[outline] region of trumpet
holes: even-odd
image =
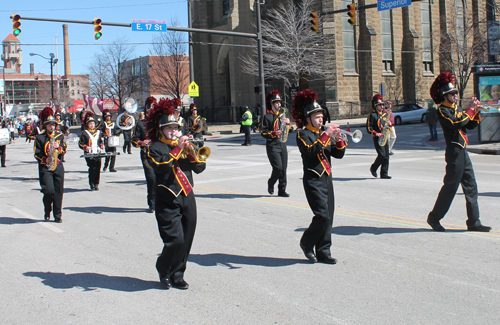
[[[362,139],[362,131],[358,130],[356,130],[353,132],[346,131],[341,129],[337,129],[332,133],[331,137],[333,141],[335,138],[340,136],[342,139],[342,141],[347,142],[348,138],[346,137],[350,136],[351,137],[353,142],[355,143],[359,143]]]
[[[202,161],[206,161],[210,155],[211,151],[209,147],[203,147],[199,148],[194,142],[196,140],[190,139],[188,139],[188,143],[184,148],[186,154],[191,155],[195,157],[199,160]]]
[[[489,106],[479,106],[476,108],[480,111],[484,111],[483,112],[487,113],[491,112],[489,111],[496,108]]]

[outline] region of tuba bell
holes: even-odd
[[[124,126],[120,125],[120,121],[123,116],[124,116],[125,112],[121,113],[117,118],[117,124],[120,129],[125,130],[131,130],[135,125],[135,118],[131,115],[133,114],[137,111],[138,105],[135,99],[131,97],[127,97],[129,98],[126,98],[123,104],[123,108],[129,115],[131,119],[131,122]]]

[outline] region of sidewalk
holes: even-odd
[[[480,143],[477,139],[477,137],[470,140],[469,145],[467,148],[469,152],[480,154],[500,155],[500,143]],[[209,125],[207,135],[232,134],[239,133],[240,128],[240,124],[226,124],[224,125]],[[341,128],[345,129],[348,124],[351,129],[358,128],[356,129],[364,128],[366,121],[366,117],[361,118],[345,119],[336,120],[332,120],[331,123],[339,124]],[[432,146],[440,146],[445,147],[445,143],[444,139],[439,141],[433,142],[427,141],[426,144]]]

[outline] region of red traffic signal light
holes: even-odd
[[[319,15],[317,11],[310,13],[311,21],[310,19],[311,26],[311,30],[316,33],[319,31]]]
[[[351,5],[347,5],[347,9],[349,9],[348,15],[350,18],[348,21],[350,25],[355,26],[356,24],[356,6],[353,2]]]
[[[94,29],[95,39],[97,40],[101,38],[102,36],[102,25],[101,27],[102,20],[99,18],[94,18]]]
[[[13,34],[14,36],[18,36],[21,34],[21,30],[20,28],[21,24],[20,19],[21,21],[21,16],[18,14],[14,14],[12,15],[13,25]]]

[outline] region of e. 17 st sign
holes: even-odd
[[[381,11],[393,9],[408,6],[412,5],[411,4],[411,0],[377,0],[377,7],[378,11]]]
[[[148,31],[159,32],[163,32],[167,31],[167,26],[166,21],[158,20],[133,20],[131,21],[132,31]]]

